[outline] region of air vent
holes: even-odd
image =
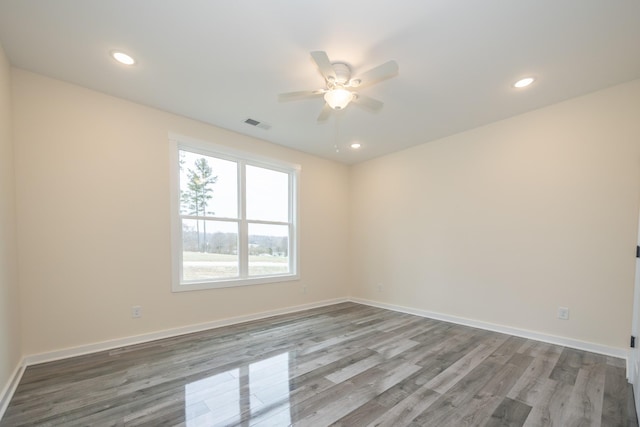
[[[264,130],[269,130],[272,126],[264,122],[261,122],[257,120],[251,118],[247,118],[244,122],[245,123],[255,127],[257,127]]]

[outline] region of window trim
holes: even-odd
[[[170,183],[171,265],[171,280],[172,292],[179,292],[244,286],[300,280],[299,255],[299,194],[301,166],[261,156],[230,148],[226,146],[181,135],[170,133],[169,138]],[[289,213],[291,220],[289,224],[289,243],[290,273],[256,277],[243,277],[210,281],[182,283],[182,219],[180,213],[180,181],[179,152],[181,148],[204,155],[237,162],[241,164],[262,167],[283,172],[289,174],[289,200],[294,200],[289,205]],[[249,223],[273,223],[273,221],[250,220],[246,218],[245,199],[238,202],[240,210],[238,218],[228,218],[239,224],[239,273],[242,274],[243,265],[241,252],[248,248],[248,237],[247,230],[243,233],[240,227],[248,228]],[[239,175],[238,190],[239,196],[244,199],[246,190],[244,189],[245,171],[243,166]]]

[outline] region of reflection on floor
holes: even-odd
[[[0,426],[190,426],[369,426],[543,426],[547,425],[638,426],[631,389],[625,378],[625,360],[352,303],[344,303],[311,310],[28,367],[1,422]]]
[[[289,399],[289,354],[287,352],[234,369],[200,380],[185,385],[185,413],[186,425],[190,427],[198,426],[229,425],[241,424],[242,414],[247,414],[254,421],[268,414],[272,425],[282,425],[287,426],[291,424]]]

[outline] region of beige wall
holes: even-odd
[[[352,296],[620,348],[627,348],[631,323],[635,249],[640,190],[640,80],[628,83],[357,165],[351,169],[351,200]],[[570,321],[562,321],[556,318],[557,306],[570,307]]]
[[[632,82],[384,157],[349,167],[24,71],[12,71],[14,132],[23,354],[33,354],[352,295],[358,297],[621,348],[626,347],[630,329],[635,247],[640,183],[640,81]],[[175,294],[170,292],[170,249],[167,136],[170,131],[302,165],[301,200],[301,281]],[[14,343],[8,366],[15,365],[17,334],[0,331],[0,339]],[[572,318],[565,322],[556,319],[557,306],[569,306]],[[130,319],[131,305],[143,305],[143,319]],[[0,302],[12,307],[5,312],[16,313],[16,302],[5,297]],[[3,190],[2,206],[11,206],[11,200]],[[12,165],[2,155],[3,173]],[[12,148],[7,135],[1,149]],[[1,289],[17,294],[14,285]]]
[[[22,317],[23,352],[34,354],[81,345],[347,296],[348,170],[346,166],[163,112],[20,70],[14,70],[14,124],[16,159],[18,229],[20,255],[20,282],[23,308]],[[302,165],[300,235],[301,281],[192,292],[170,293],[169,131]],[[143,318],[134,320],[130,316],[131,305],[143,306]],[[308,293],[300,292],[305,285]]]
[[[11,100],[10,67],[1,45],[0,47],[0,394],[11,379],[11,375],[18,365],[21,357],[19,328],[19,304],[18,273],[15,207],[15,187],[12,134],[11,129]]]

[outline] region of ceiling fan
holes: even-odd
[[[397,75],[399,68],[397,63],[392,60],[378,66],[351,79],[351,69],[348,64],[339,62],[331,63],[325,51],[315,51],[310,54],[326,82],[326,88],[309,91],[301,91],[285,93],[278,95],[279,101],[289,101],[324,96],[325,104],[317,120],[322,122],[328,118],[332,110],[342,110],[351,102],[373,111],[379,111],[384,104],[380,101],[366,96],[359,93],[359,89]]]

